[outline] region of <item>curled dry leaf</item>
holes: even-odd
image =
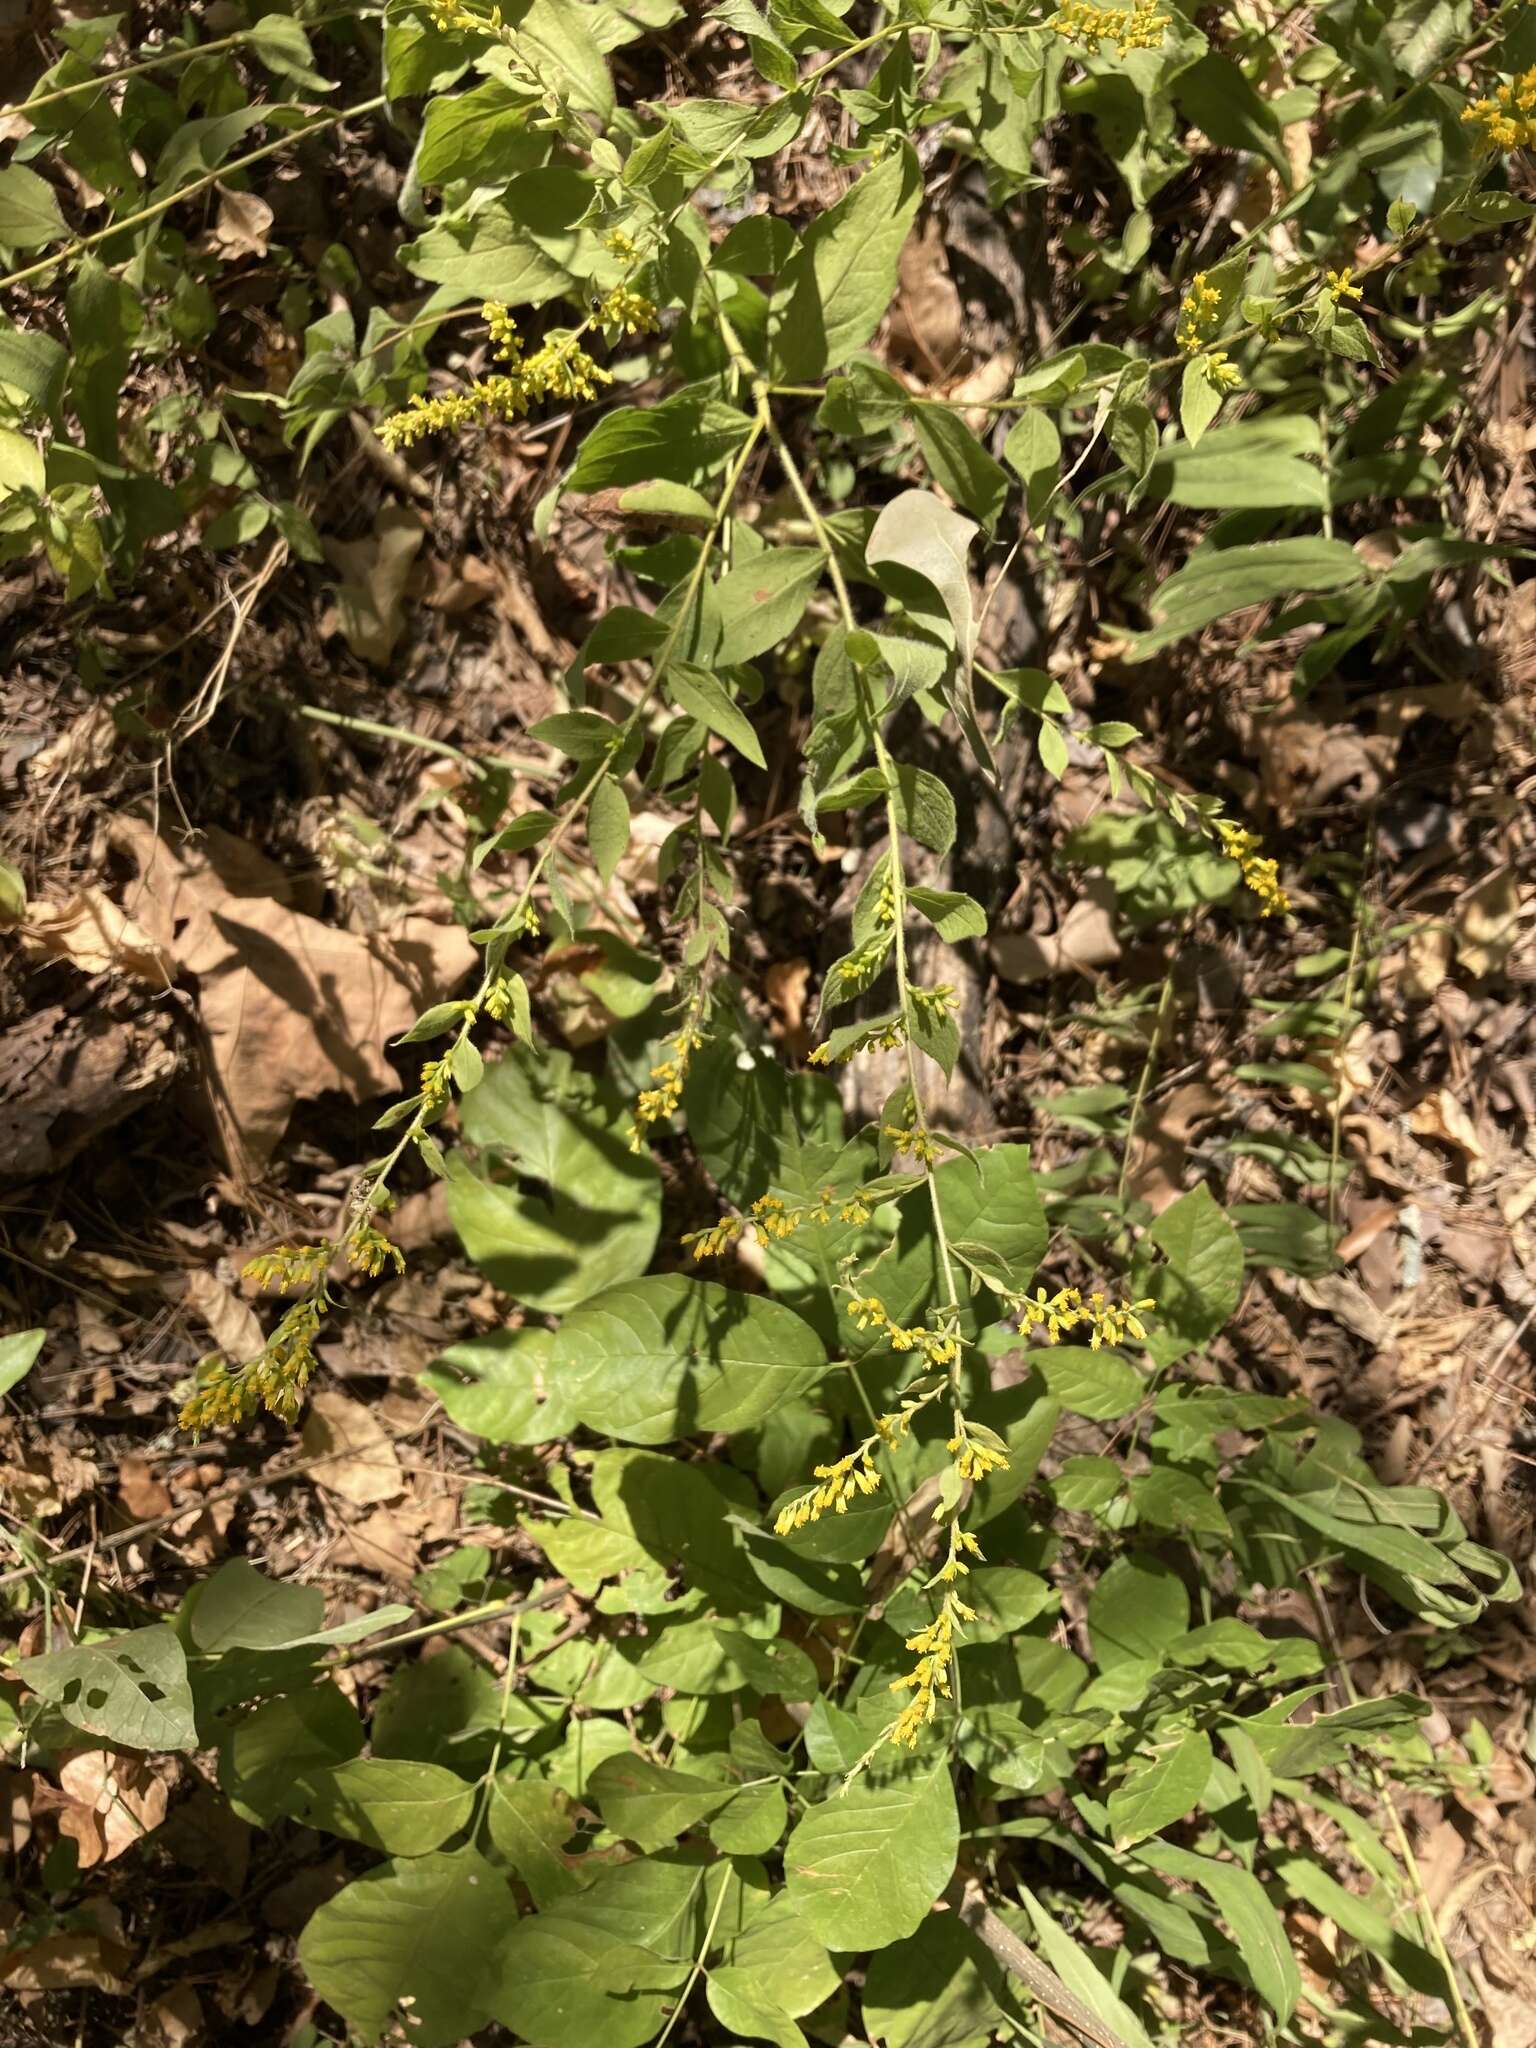
[[[1508,868],[1488,878],[1463,900],[1456,921],[1456,947],[1459,964],[1472,976],[1480,978],[1500,971],[1514,945],[1525,909],[1512,873]]]
[[[1409,1128],[1415,1135],[1438,1140],[1449,1145],[1463,1156],[1468,1184],[1473,1185],[1487,1172],[1489,1154],[1472,1119],[1448,1088],[1442,1088],[1416,1105],[1409,1114]]]
[[[324,1459],[310,1474],[316,1483],[354,1505],[370,1505],[399,1498],[405,1489],[398,1458],[390,1438],[371,1410],[335,1388],[323,1388],[314,1394],[306,1414],[302,1438],[307,1456]]]
[[[168,1802],[168,1784],[144,1759],[94,1749],[72,1757],[59,1766],[59,1781],[68,1803],[57,1813],[60,1832],[76,1840],[81,1868],[116,1859],[160,1825],[165,1818]]]

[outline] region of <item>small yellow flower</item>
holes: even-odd
[[[1262,916],[1285,915],[1291,910],[1290,899],[1280,883],[1277,863],[1273,859],[1260,856],[1261,841],[1257,836],[1224,820],[1217,819],[1215,826],[1223,853],[1239,866],[1244,884],[1257,896]]]
[[[1170,17],[1157,12],[1155,0],[1136,0],[1128,7],[1095,5],[1091,0],[1066,0],[1046,25],[1065,40],[1097,55],[1102,42],[1110,42],[1122,56],[1131,49],[1161,47]]]
[[[631,336],[658,331],[660,326],[659,310],[649,298],[621,284],[612,288],[597,304],[595,317],[606,326],[612,326]]]
[[[1214,332],[1221,309],[1221,292],[1209,283],[1208,274],[1202,270],[1191,277],[1189,288],[1181,302],[1175,337],[1177,346],[1191,354],[1197,353]]]
[[[1478,145],[1485,152],[1510,151],[1536,143],[1536,67],[1532,67],[1506,84],[1496,85],[1493,98],[1483,97],[1473,101],[1463,110],[1462,121],[1479,128]]]
[[[1352,282],[1353,268],[1347,267],[1338,271],[1330,269],[1325,272],[1325,289],[1336,305],[1343,299],[1360,300],[1363,296],[1362,288]]]

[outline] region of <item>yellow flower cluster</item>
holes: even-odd
[[[595,397],[602,386],[613,382],[611,373],[597,365],[581,346],[578,334],[568,331],[553,331],[530,357],[523,358],[521,337],[506,306],[488,301],[482,310],[496,351],[509,365],[508,371],[477,380],[464,391],[436,398],[414,397],[405,409],[381,423],[380,438],[391,450],[411,445],[431,433],[444,430],[457,431],[491,419],[523,418],[534,404],[545,400],[574,401]]]
[[[937,1023],[958,1009],[960,1000],[952,984],[943,983],[930,988],[914,986],[909,991],[912,1002],[931,1024]]]
[[[1335,305],[1346,299],[1360,300],[1363,295],[1361,287],[1352,282],[1353,272],[1351,266],[1337,271],[1332,269],[1326,270],[1324,288]]]
[[[781,1197],[769,1193],[753,1200],[749,1214],[724,1217],[706,1230],[684,1234],[680,1242],[692,1247],[695,1260],[719,1256],[745,1232],[761,1246],[792,1236],[804,1223],[827,1225],[833,1221],[836,1191],[830,1184],[823,1187],[814,1202],[791,1208]],[[872,1211],[858,1192],[837,1205],[835,1213],[840,1222],[860,1227],[869,1221]]]
[[[835,1056],[839,1064],[846,1063],[862,1053],[872,1050],[897,1050],[907,1041],[904,1021],[897,1016],[879,1021],[849,1041]],[[828,1046],[824,1044],[809,1052],[808,1065],[825,1066],[831,1063],[833,1056]]]
[[[775,1534],[784,1536],[813,1522],[830,1509],[839,1514],[846,1513],[849,1499],[875,1493],[881,1485],[880,1476],[873,1464],[871,1453],[878,1438],[870,1437],[846,1456],[832,1463],[814,1466],[813,1473],[820,1484],[788,1503],[777,1515],[774,1525]]]
[[[975,1620],[975,1611],[953,1593],[947,1593],[939,1613],[933,1622],[906,1639],[906,1648],[919,1654],[915,1670],[891,1682],[890,1691],[912,1690],[913,1695],[893,1725],[888,1739],[893,1743],[915,1749],[920,1729],[934,1717],[938,1697],[951,1698],[950,1672],[961,1621]]]
[[[638,264],[641,258],[640,247],[624,229],[616,227],[609,230],[604,237],[604,245],[607,250],[622,261],[631,264]]]
[[[687,1019],[664,1050],[665,1056],[650,1071],[655,1086],[641,1091],[635,1103],[629,1137],[630,1150],[637,1153],[643,1149],[648,1130],[655,1124],[669,1120],[679,1108],[692,1053],[704,1043],[697,1021],[701,1003],[694,1001]]]
[[[504,1022],[513,1013],[515,1004],[514,983],[509,977],[498,977],[486,992],[483,1005],[487,1014],[496,1022]]]
[[[1279,883],[1277,862],[1260,854],[1261,840],[1255,835],[1224,820],[1217,820],[1215,826],[1224,854],[1239,865],[1244,883],[1259,899],[1261,914],[1265,916],[1288,914],[1291,908],[1290,898]]]
[[[595,316],[604,326],[614,326],[630,336],[658,331],[660,324],[658,309],[649,298],[621,284],[613,287],[596,305]]]
[[[909,1154],[925,1166],[934,1164],[939,1156],[939,1149],[927,1131],[921,1127],[897,1125],[882,1125],[882,1135],[891,1141],[897,1150]]]
[[[973,1481],[983,1480],[991,1471],[1007,1469],[1010,1463],[1004,1440],[985,1425],[969,1422],[962,1416],[955,1417],[955,1433],[946,1443],[962,1478]],[[968,1545],[975,1539],[963,1538]]]
[[[419,1076],[419,1093],[423,1110],[430,1111],[440,1108],[450,1098],[452,1083],[452,1067],[450,1057],[445,1056],[424,1061]]]
[[[433,22],[439,33],[503,33],[505,26],[499,5],[493,5],[486,14],[479,14],[469,7],[461,4],[449,4],[449,0],[433,8]]]
[[[951,1583],[961,1576],[969,1574],[970,1566],[965,1562],[966,1554],[984,1562],[984,1555],[977,1539],[957,1524],[950,1525],[948,1555],[945,1563],[928,1583]]]
[[[356,1225],[347,1237],[346,1248],[352,1264],[369,1277],[377,1277],[387,1265],[392,1265],[397,1274],[404,1273],[406,1263],[403,1251],[370,1220]]]
[[[1228,360],[1228,352],[1223,349],[1210,349],[1202,357],[1205,374],[1209,383],[1220,392],[1226,392],[1239,387],[1241,383],[1241,372]]]
[[[1536,66],[1514,77],[1511,83],[1497,85],[1492,98],[1483,97],[1472,102],[1463,110],[1462,121],[1479,127],[1478,144],[1485,152],[1508,151],[1536,144]]]
[[[1090,1330],[1090,1348],[1095,1349],[1122,1344],[1127,1336],[1144,1342],[1146,1334],[1141,1315],[1156,1305],[1150,1298],[1130,1303],[1113,1303],[1097,1290],[1085,1297],[1075,1288],[1067,1286],[1048,1298],[1043,1287],[1033,1296],[1012,1297],[1012,1304],[1021,1317],[1021,1330],[1027,1334],[1043,1327],[1051,1344],[1083,1325]]]
[[[1065,0],[1057,13],[1046,25],[1067,41],[1097,54],[1103,41],[1113,43],[1121,55],[1132,49],[1161,47],[1170,17],[1157,11],[1155,0],[1134,0],[1130,7],[1100,6],[1089,0]]]
[[[311,1292],[325,1277],[334,1255],[333,1247],[328,1244],[306,1244],[294,1246],[282,1246],[257,1255],[247,1262],[242,1271],[243,1278],[263,1291]]]
[[[200,1369],[198,1388],[180,1410],[180,1427],[196,1434],[213,1427],[243,1425],[261,1405],[291,1424],[297,1417],[302,1391],[316,1367],[313,1345],[320,1326],[321,1302],[315,1298],[296,1303],[286,1311],[259,1357],[233,1370],[217,1356]]]
[[[948,1367],[959,1355],[959,1342],[951,1331],[933,1329],[927,1325],[903,1326],[893,1321],[880,1298],[872,1294],[867,1296],[853,1295],[847,1305],[847,1312],[860,1331],[872,1327],[882,1329],[891,1348],[898,1352],[920,1350],[929,1366],[936,1370]]]
[[[1221,292],[1209,283],[1207,273],[1201,270],[1192,276],[1189,289],[1181,302],[1175,337],[1177,346],[1191,354],[1197,353],[1214,332],[1221,308]]]

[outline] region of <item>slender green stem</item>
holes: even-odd
[[[656,2042],[655,2048],[662,2048],[677,2027],[693,1989],[705,1966],[733,1874],[733,1867],[728,1859],[722,1862],[720,1885],[704,1935],[688,1976],[665,2027]]]
[[[1344,982],[1342,1028],[1346,1035],[1341,1041],[1339,1051],[1343,1053],[1347,1044],[1354,1007],[1354,992],[1360,961],[1365,913],[1365,889],[1375,845],[1374,818],[1368,831],[1362,871],[1355,898],[1350,947]],[[1328,1206],[1330,1237],[1337,1237],[1340,1195],[1339,1166],[1341,1157],[1342,1125],[1346,1094],[1342,1071],[1334,1074],[1334,1092],[1331,1107]]]
[[[1402,1820],[1391,1785],[1376,1756],[1368,1750],[1364,1752],[1379,1802],[1386,1814],[1398,1854],[1415,1897],[1417,1913],[1426,1941],[1442,1968],[1458,2037],[1465,2048],[1479,2048],[1479,2037],[1421,1871]],[[1307,1570],[1306,1577],[1311,1600],[1329,1647],[1330,1660],[1349,1705],[1358,1705],[1359,1696],[1336,1632],[1326,1596],[1312,1569]]]
[[[1130,1111],[1116,1191],[1117,1201],[1123,1203],[1126,1195],[1132,1150],[1139,1132],[1141,1116],[1152,1078],[1156,1070],[1166,1020],[1171,1007],[1174,983],[1174,971],[1179,952],[1188,935],[1193,920],[1187,917],[1181,925],[1180,932],[1163,978],[1150,1037]]]
[[[377,109],[387,103],[384,94],[328,114],[301,127],[287,131],[276,139],[229,161],[170,194],[101,229],[71,241],[31,265],[0,278],[0,292],[44,274],[111,239],[161,217],[172,208],[194,198],[226,178],[284,150],[310,136]]]
[[[22,113],[29,117],[42,108],[93,91],[103,91],[124,80],[262,39],[259,29],[244,29],[207,42],[176,50],[163,51],[155,55],[1,108],[0,114]],[[307,30],[341,18],[377,18],[384,12],[381,7],[363,6],[338,9],[299,22],[299,26]]]
[[[418,733],[408,728],[342,713],[314,705],[300,706],[302,717],[342,729],[402,743],[458,761],[474,774],[484,776],[494,766],[512,773],[533,778],[550,779],[552,772],[547,763],[505,755],[474,756],[449,742]]]
[[[344,1666],[363,1661],[435,1636],[454,1633],[486,1621],[518,1616],[551,1604],[569,1594],[570,1588],[563,1579],[550,1584],[538,1595],[515,1602],[500,1600],[485,1603],[458,1615],[444,1617],[385,1638],[344,1646],[332,1661],[333,1666]]]

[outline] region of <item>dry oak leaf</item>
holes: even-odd
[[[372,1410],[335,1388],[325,1388],[312,1396],[302,1432],[306,1457],[323,1459],[309,1475],[322,1487],[355,1505],[366,1506],[396,1499],[405,1491],[403,1474],[391,1439]]]
[[[413,565],[426,534],[419,518],[401,506],[387,502],[377,513],[372,537],[355,541],[324,539],[325,553],[339,577],[334,614],[326,619],[327,630],[340,630],[353,652],[375,666],[386,666],[404,626],[404,597]]]
[[[1488,1165],[1488,1153],[1471,1118],[1449,1090],[1442,1088],[1416,1105],[1409,1114],[1409,1128],[1415,1135],[1440,1140],[1461,1152],[1464,1158],[1467,1183],[1472,1185],[1484,1175]]]
[[[199,1012],[212,1064],[232,1167],[252,1170],[271,1157],[297,1101],[335,1088],[357,1101],[396,1091],[397,1078],[383,1051],[386,1042],[403,1032],[423,1009],[442,997],[472,961],[472,947],[461,928],[410,916],[391,932],[364,936],[332,928],[268,900],[247,897],[195,913],[178,943],[184,967],[199,978]]]
[[[1463,899],[1456,922],[1456,942],[1459,965],[1477,979],[1495,973],[1503,966],[1517,938],[1519,923],[1526,906],[1521,901],[1512,872],[1508,868],[1490,877]]]
[[[142,1759],[94,1749],[74,1756],[60,1765],[58,1777],[68,1802],[57,1812],[60,1831],[77,1842],[80,1868],[114,1860],[159,1826],[165,1818],[168,1804],[168,1784]]]
[[[146,929],[98,888],[86,887],[63,902],[41,902],[31,905],[18,931],[23,950],[32,960],[65,959],[86,974],[118,972],[168,988],[175,972],[173,956]]]

